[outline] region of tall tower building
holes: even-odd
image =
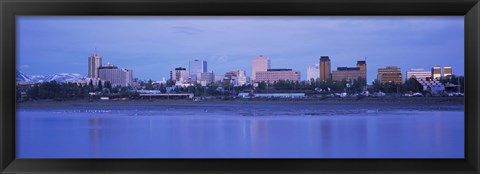
[[[364,60],[361,60],[357,61],[357,67],[361,68],[358,70],[362,71],[366,71],[367,67],[366,66],[366,61]]]
[[[101,67],[102,63],[102,58],[101,56],[97,54],[96,49],[95,51],[88,59],[88,78],[97,78],[99,77],[98,70]]]
[[[359,67],[359,70],[363,75],[359,77],[365,78],[365,81],[367,81],[367,69],[366,58],[365,60],[361,60],[357,61],[357,67]]]
[[[331,77],[331,65],[330,61],[329,56],[321,56],[320,61],[320,65],[319,80],[322,81],[326,81],[330,79]]]
[[[201,73],[207,72],[207,62],[202,60],[195,59],[195,60],[189,62],[189,75],[192,80],[195,80],[200,79]]]
[[[251,80],[256,80],[256,72],[259,71],[266,71],[271,68],[271,65],[269,57],[261,55],[253,57],[252,62],[252,76]]]

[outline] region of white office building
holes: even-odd
[[[111,83],[112,87],[119,86],[125,87],[126,86],[132,86],[133,80],[133,70],[129,69],[120,69],[114,65],[110,64],[107,64],[99,68],[99,78],[103,81],[108,81]]]
[[[406,72],[406,78],[407,80],[413,77],[416,79],[421,79],[426,80],[424,79],[432,77],[432,72],[424,69],[418,68],[414,69],[410,69],[410,70]]]
[[[314,64],[316,65],[309,65],[307,68],[307,80],[315,79],[313,80],[315,80],[320,77],[320,75],[319,64]]]
[[[247,80],[246,71],[242,70],[233,70],[231,71],[230,71],[225,74],[224,81],[229,81],[232,85],[237,86],[241,86],[245,84],[247,84]]]

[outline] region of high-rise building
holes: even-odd
[[[311,80],[312,79],[316,80],[318,79],[320,75],[319,76],[320,71],[319,64],[314,64],[316,65],[308,65],[307,70],[307,80]]]
[[[417,69],[410,69],[410,70],[406,72],[406,78],[407,80],[413,77],[416,79],[421,79],[425,80],[427,78],[431,78],[432,76],[432,75],[431,71],[426,70],[419,68],[415,68]]]
[[[331,79],[331,65],[330,61],[329,56],[321,56],[320,61],[319,76],[319,80],[322,81],[326,81],[330,79]]]
[[[201,73],[206,72],[207,72],[207,62],[202,60],[195,59],[195,60],[189,62],[189,75],[192,80],[195,80],[200,79]]]
[[[261,81],[272,83],[276,81],[283,80],[295,81],[299,81],[300,79],[300,73],[299,71],[295,71],[291,69],[267,69],[267,71],[256,71],[256,79],[253,81],[256,82],[263,82]]]
[[[88,58],[88,78],[97,78],[99,77],[98,73],[98,69],[102,66],[102,57],[96,53],[96,51],[89,57]]]
[[[388,66],[385,68],[379,68],[378,71],[377,79],[383,84],[384,83],[390,83],[401,84],[403,83],[403,79],[401,71],[399,67],[393,66]]]
[[[361,61],[357,61],[357,66],[355,67],[338,67],[336,71],[332,71],[331,75],[333,80],[338,81],[346,80],[348,81],[353,80],[357,80],[358,78],[362,78],[366,80],[367,75],[366,74],[367,67],[366,62],[365,60],[359,60]]]
[[[433,79],[440,78],[441,76],[441,67],[439,66],[435,66],[434,68],[433,66],[431,71],[432,77]]]
[[[132,86],[133,82],[133,70],[129,69],[120,69],[116,66],[111,64],[108,64],[101,66],[98,71],[99,77],[102,81],[108,81],[111,83],[112,87],[119,86],[125,87],[126,86]]]
[[[186,72],[186,68],[179,67],[177,68],[173,69],[175,70],[170,71],[170,80],[178,81],[183,82],[188,80],[189,76],[189,74],[187,70]]]
[[[256,80],[256,72],[259,71],[268,71],[266,70],[270,69],[271,65],[269,57],[261,55],[253,57],[252,64],[252,80]]]

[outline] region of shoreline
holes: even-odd
[[[98,107],[121,106],[191,106],[214,105],[219,106],[226,105],[230,106],[253,105],[261,104],[274,105],[321,105],[328,106],[332,105],[357,107],[362,106],[377,108],[381,108],[385,107],[390,108],[402,108],[406,109],[411,108],[431,108],[435,109],[454,108],[464,108],[464,97],[398,97],[396,98],[364,98],[360,99],[350,98],[338,98],[316,99],[304,99],[268,98],[221,100],[217,99],[213,100],[205,100],[197,101],[181,99],[175,100],[176,99],[132,100],[118,101],[110,100],[106,101],[96,100],[91,101],[85,100],[73,100],[65,101],[43,100],[29,101],[18,103],[16,103],[17,108],[44,108],[67,107]]]

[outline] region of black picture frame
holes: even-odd
[[[373,173],[480,173],[479,118],[478,108],[480,97],[478,93],[479,89],[480,57],[480,5],[478,0],[228,0],[206,0],[202,1],[188,0],[0,0],[0,52],[1,56],[0,63],[0,173],[119,173],[251,173]],[[465,159],[15,159],[15,89],[15,19],[17,15],[170,15],[292,15],[296,16],[307,15],[460,15],[465,17],[465,138]]]

